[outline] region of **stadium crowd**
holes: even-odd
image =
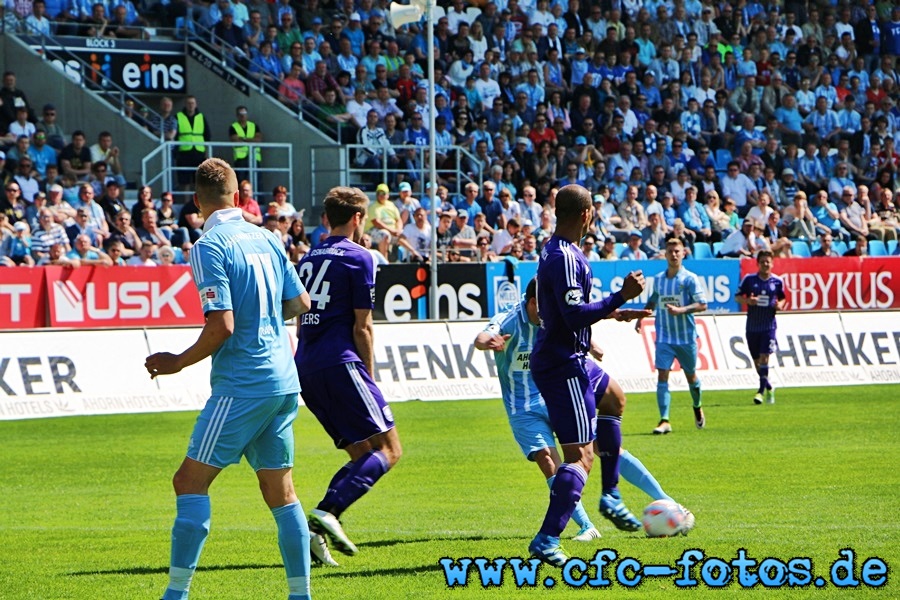
[[[36,20],[55,32],[115,36],[113,26],[90,29],[90,15],[108,20],[120,13],[166,25],[186,16],[213,30],[216,41],[247,60],[251,71],[277,85],[280,100],[289,104],[314,105],[328,120],[344,125],[342,141],[361,144],[354,161],[357,169],[388,169],[389,179],[376,185],[366,236],[378,261],[427,259],[433,234],[446,261],[534,260],[553,230],[555,190],[573,182],[589,188],[595,199],[595,223],[582,248],[591,259],[658,258],[668,237],[680,237],[694,257],[748,257],[765,248],[780,256],[897,253],[900,114],[900,74],[894,66],[900,53],[900,7],[891,2],[651,0],[507,0],[439,3],[435,29],[436,98],[429,103],[425,75],[427,48],[423,24],[392,28],[387,0],[279,2],[171,2],[164,7],[135,10],[130,0],[66,5],[38,1],[15,4],[18,27],[28,29]],[[40,211],[27,196],[20,163],[7,157],[5,198],[0,202],[9,239],[28,237],[14,229],[28,208],[33,241],[40,233]],[[0,92],[7,155],[38,147],[41,127],[31,110],[17,110],[14,80]],[[253,215],[254,220],[279,231],[295,257],[319,242],[327,224],[303,242],[303,221],[271,208]],[[406,146],[428,146],[430,110],[436,111],[439,187],[434,195],[419,178],[421,167]],[[61,185],[71,208],[87,204],[76,182],[98,179],[95,173],[77,173],[73,183],[61,157],[57,173],[31,173],[50,199],[52,185]],[[199,228],[179,216],[172,225],[172,240],[187,246]],[[105,186],[92,186],[102,205],[115,184],[104,178]],[[142,236],[121,233],[109,211],[104,223],[125,238]],[[432,224],[425,213],[436,202],[441,216]],[[125,251],[140,254],[141,246],[125,243]],[[78,215],[54,219],[62,227]],[[448,146],[466,148],[465,160]],[[151,208],[166,211],[161,197]],[[144,224],[143,215],[135,213],[131,222]],[[185,133],[176,121],[178,140]]]

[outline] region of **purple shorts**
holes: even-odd
[[[338,449],[388,431],[394,427],[393,413],[362,362],[351,362],[323,369],[300,377],[303,401],[331,437]]]
[[[584,444],[593,441],[596,436],[596,406],[598,398],[602,398],[606,391],[610,376],[591,360],[584,360],[547,373],[532,372],[532,376],[545,402],[552,427],[561,444]]]
[[[762,354],[769,355],[774,354],[778,348],[775,331],[753,332],[747,331],[746,338],[750,354],[753,359],[758,359]]]

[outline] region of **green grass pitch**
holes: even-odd
[[[707,430],[694,430],[688,394],[678,392],[673,400],[673,435],[650,436],[657,415],[654,395],[631,395],[623,426],[625,446],[651,469],[668,493],[696,512],[697,528],[688,538],[655,539],[616,531],[596,514],[600,467],[591,476],[583,498],[604,537],[591,544],[564,544],[571,554],[589,559],[602,547],[649,564],[672,564],[690,547],[730,561],[742,547],[753,559],[811,557],[815,575],[827,575],[841,548],[855,549],[858,570],[863,559],[877,555],[895,569],[882,590],[796,589],[711,590],[702,586],[684,594],[738,597],[900,597],[896,568],[900,567],[900,470],[897,465],[900,410],[897,386],[779,390],[776,405],[752,406],[750,392],[706,392]],[[174,505],[170,479],[183,455],[195,414],[178,413],[0,422],[3,453],[0,469],[0,599],[158,599],[165,585]],[[361,549],[356,558],[337,555],[341,568],[314,568],[311,581],[315,599],[589,597],[612,593],[613,597],[660,598],[677,592],[672,578],[649,578],[633,591],[614,583],[609,590],[572,589],[563,585],[517,589],[507,571],[502,588],[483,589],[473,568],[467,588],[448,588],[439,561],[442,557],[522,557],[545,512],[548,491],[537,469],[518,454],[499,401],[394,404],[404,455],[399,465],[343,517],[347,532]],[[212,488],[212,528],[192,589],[191,599],[246,600],[287,598],[272,516],[263,504],[247,463],[227,469]],[[297,448],[295,481],[305,509],[312,509],[345,455],[334,450],[310,414],[303,409],[296,425]],[[622,483],[624,499],[636,513],[650,501],[638,489]],[[561,571],[542,565],[538,582]]]

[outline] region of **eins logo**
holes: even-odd
[[[142,63],[129,62],[124,65],[122,71],[122,78],[124,86],[132,90],[141,89],[153,90],[158,89],[172,91],[183,90],[185,86],[184,67],[178,64],[169,65],[161,63],[153,63],[151,54],[144,54]]]

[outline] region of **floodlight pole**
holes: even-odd
[[[436,169],[435,92],[436,88],[435,73],[434,38],[434,12],[435,0],[426,0],[427,53],[428,101],[429,111],[428,120],[429,142],[429,176],[431,199],[431,221],[432,227],[430,265],[430,319],[439,320],[437,233],[438,220],[437,215],[437,180]]]

